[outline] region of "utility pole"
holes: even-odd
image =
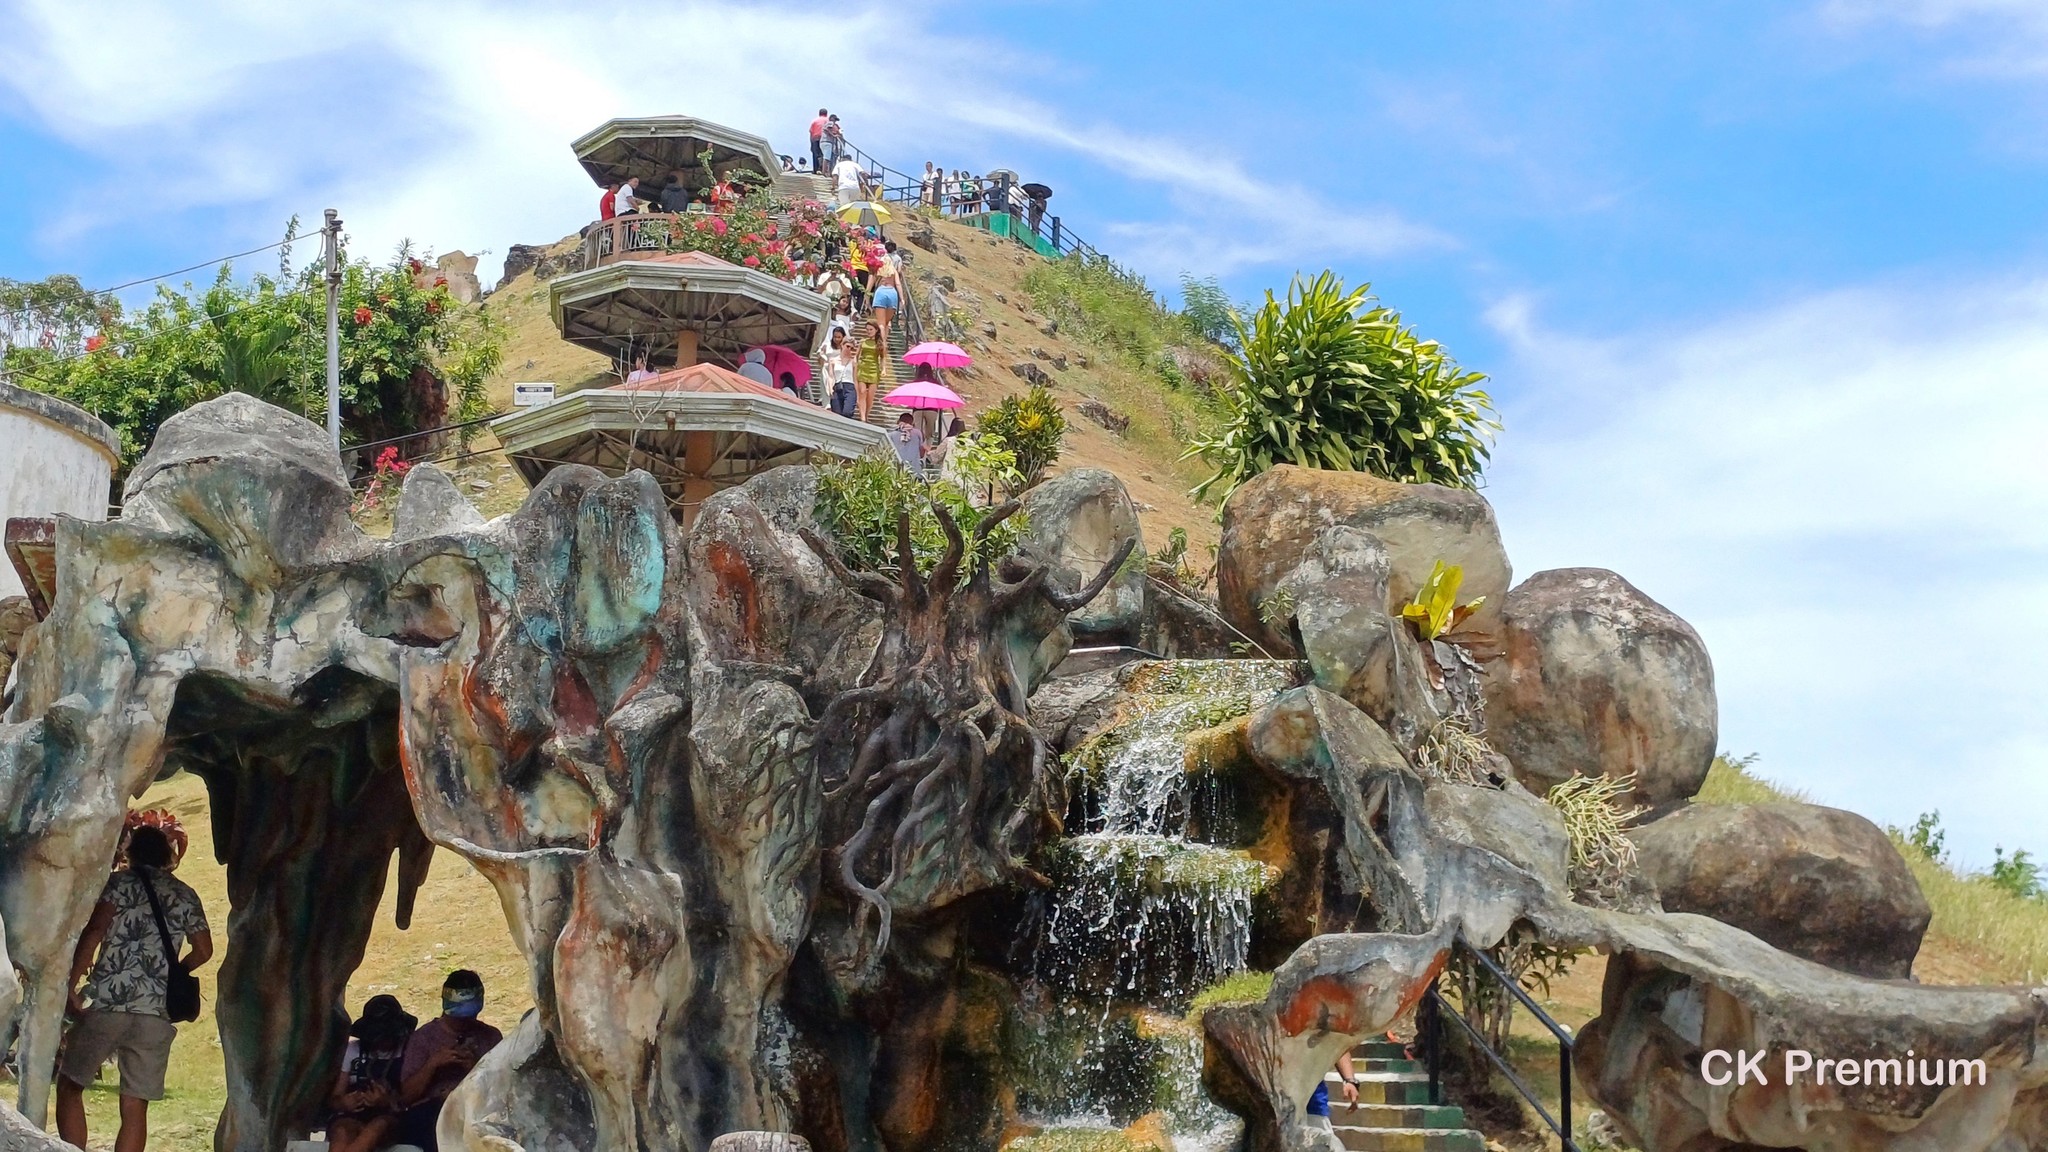
[[[323,241],[326,293],[326,376],[328,429],[333,447],[339,452],[341,444],[340,392],[338,309],[342,276],[339,259],[339,241],[341,222],[335,209],[329,208],[324,213]]]

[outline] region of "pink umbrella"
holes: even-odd
[[[973,363],[972,357],[957,345],[941,341],[928,341],[919,344],[905,353],[903,360],[911,365],[926,364],[939,369],[965,368]]]
[[[758,345],[748,350],[759,350],[764,353],[766,365],[772,378],[779,381],[782,373],[788,372],[794,375],[796,385],[800,388],[807,384],[812,377],[813,371],[811,363],[801,355],[788,347],[777,345]]]
[[[954,409],[964,406],[964,400],[951,389],[932,381],[915,380],[893,390],[881,398],[884,402],[907,408],[926,409]]]

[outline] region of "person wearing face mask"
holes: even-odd
[[[438,1147],[435,1134],[441,1108],[452,1092],[487,1052],[503,1039],[499,1030],[478,1019],[484,1003],[484,986],[478,973],[464,969],[451,972],[442,986],[443,1014],[416,1029],[407,1042],[401,1073],[400,1097],[405,1107],[399,1130],[399,1142],[427,1149]]]

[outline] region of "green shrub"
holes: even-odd
[[[1350,291],[1327,270],[1312,281],[1293,280],[1284,305],[1269,291],[1247,327],[1237,322],[1239,349],[1225,356],[1228,378],[1221,391],[1228,413],[1219,433],[1196,441],[1188,455],[1205,457],[1217,470],[1194,493],[1225,498],[1241,482],[1280,463],[1325,469],[1366,471],[1396,481],[1470,487],[1477,483],[1498,426],[1480,373],[1462,369],[1433,341],[1420,340],[1396,312],[1376,304],[1366,285]]]
[[[948,545],[934,505],[943,506],[967,539],[988,514],[988,509],[975,506],[956,485],[942,481],[928,483],[915,478],[891,457],[869,456],[850,462],[821,468],[814,518],[837,542],[842,560],[853,569],[900,575],[897,533],[900,517],[909,515],[914,559],[921,573],[928,574]],[[1021,510],[1007,518],[982,541],[971,563],[961,564],[960,579],[964,583],[979,566],[995,561],[1013,550],[1027,520]]]
[[[88,309],[96,331],[70,351],[68,337],[49,348],[11,345],[0,349],[0,366],[9,382],[58,396],[90,411],[114,427],[122,443],[124,467],[140,459],[163,420],[192,404],[237,390],[316,420],[325,420],[325,289],[318,267],[280,278],[259,275],[239,283],[225,264],[208,289],[160,287],[148,307],[128,315],[89,294],[65,293],[63,284],[5,285],[0,297],[47,298],[46,306],[81,333]],[[438,277],[423,285],[425,266],[403,247],[389,263],[346,262],[340,297],[341,389],[346,440],[381,439],[444,423],[450,410],[485,415],[485,380],[498,368],[502,338],[495,325],[459,310]]]
[[[1011,492],[1019,492],[1038,483],[1044,472],[1060,455],[1066,422],[1057,402],[1044,386],[1035,386],[1024,394],[1006,397],[998,404],[982,413],[977,423],[977,435],[990,438],[1014,455],[1014,467],[1019,480],[1009,488]]]

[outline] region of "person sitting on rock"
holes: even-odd
[[[486,1054],[503,1039],[499,1030],[478,1020],[484,1001],[484,986],[478,973],[464,969],[451,972],[443,984],[443,1014],[417,1029],[406,1043],[400,1097],[406,1108],[399,1127],[399,1141],[425,1149],[438,1147],[436,1130],[441,1109],[451,1093]]]
[[[396,997],[386,994],[371,997],[364,1005],[362,1016],[351,1025],[337,1081],[328,1101],[333,1114],[327,1128],[330,1152],[371,1152],[388,1147],[401,1121],[402,1066],[408,1041],[416,1028],[418,1018],[406,1012]]]

